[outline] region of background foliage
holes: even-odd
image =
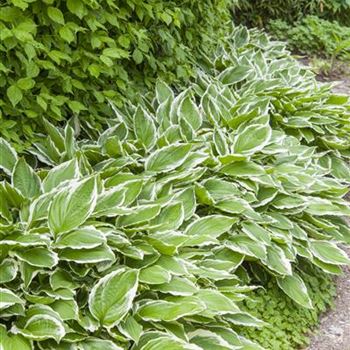
[[[335,56],[346,61],[350,56],[350,27],[343,26],[336,22],[327,21],[315,16],[308,16],[303,19],[294,23],[292,25],[283,20],[271,20],[268,25],[267,28],[273,35],[276,39],[287,41],[289,46],[294,52],[311,55],[316,55],[320,57],[329,58]]]
[[[78,116],[86,133],[92,136],[96,135],[95,129],[100,127],[112,113],[107,101],[111,101],[119,106],[127,99],[135,99],[139,93],[143,94],[146,88],[153,85],[155,76],[160,76],[169,81],[185,81],[195,73],[193,66],[195,61],[200,61],[202,52],[211,53],[227,28],[231,0],[181,1],[170,1],[150,0],[141,2],[136,0],[108,1],[71,0],[65,1],[44,0],[46,1],[8,0],[1,3],[0,13],[1,51],[2,60],[0,64],[0,134],[20,147],[25,139],[33,139],[43,116],[54,123],[59,122],[72,116]]]
[[[266,0],[256,0],[252,1],[246,0],[240,0],[235,9],[234,21],[238,23],[243,23],[250,26],[255,26],[264,27],[272,20],[283,20],[290,24],[296,21],[301,20],[308,15],[314,15],[329,20],[336,20],[341,24],[346,25],[350,25],[350,4],[349,0],[332,0],[328,1],[322,0],[274,0],[270,1]]]

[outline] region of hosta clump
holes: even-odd
[[[279,50],[264,40],[251,42],[248,33],[239,29],[233,37],[235,47],[218,56],[213,74],[202,75],[196,84],[176,95],[164,82],[158,84],[155,98],[121,112],[115,108],[116,117],[96,142],[74,140],[74,130],[69,122],[63,131],[46,122],[47,138],[32,150],[38,162],[35,171],[28,163],[34,159],[19,157],[3,139],[0,144],[3,179],[1,186],[1,319],[1,330],[6,345],[26,349],[135,349],[150,350],[168,346],[173,349],[262,349],[240,335],[242,327],[261,327],[266,324],[240,309],[238,305],[267,273],[285,294],[303,307],[312,308],[313,303],[297,266],[301,257],[329,273],[337,274],[350,261],[336,243],[350,243],[350,231],[343,217],[350,214],[350,209],[342,198],[346,194],[350,175],[343,159],[348,154],[334,143],[325,143],[323,139],[333,132],[340,144],[348,142],[347,106],[331,103],[339,99],[321,90],[315,99],[311,90],[312,78],[306,73],[301,79],[293,61],[285,60],[280,71],[274,58]],[[288,104],[277,104],[285,95],[293,103],[300,102],[302,107],[328,111],[328,124],[313,128],[316,119],[310,120],[309,139],[290,127],[291,111]],[[247,66],[240,71],[234,61],[239,53]],[[274,85],[262,74],[270,71],[275,78]]]
[[[225,125],[235,129],[242,123],[251,121],[261,115],[269,115],[271,124],[274,129],[281,129],[286,133],[295,137],[303,143],[325,150],[333,149],[338,156],[350,158],[350,141],[348,136],[350,131],[350,112],[349,97],[342,95],[335,95],[330,93],[331,86],[317,83],[313,74],[305,67],[301,67],[299,63],[285,52],[284,45],[278,42],[269,41],[266,34],[253,30],[248,31],[245,27],[233,28],[226,41],[226,46],[217,54],[213,65],[209,70],[210,76],[215,76],[219,81],[197,79],[200,87],[196,89],[203,100],[203,108],[212,113],[219,104]],[[349,179],[350,173],[348,167],[331,157],[327,161],[332,162],[333,175]],[[221,84],[232,94],[220,95]],[[208,89],[208,83],[215,86]]]
[[[348,257],[335,245],[337,241],[349,242],[349,229],[339,215],[349,214],[349,210],[340,197],[346,193],[346,188],[339,180],[329,177],[330,170],[320,160],[325,155],[316,153],[314,148],[301,145],[296,138],[272,129],[267,116],[260,116],[234,130],[224,127],[191,98],[191,89],[175,97],[166,85],[159,83],[155,111],[138,106],[131,115],[118,113],[118,121],[102,135],[96,144],[75,143],[72,129],[68,124],[64,132],[52,128],[49,139],[54,147],[65,149],[60,154],[62,163],[49,169],[33,170],[24,159],[19,157],[5,141],[1,142],[4,177],[1,188],[2,202],[2,303],[3,334],[9,329],[4,341],[30,349],[32,341],[41,349],[75,348],[80,349],[128,348],[132,344],[135,349],[152,349],[171,344],[179,349],[209,349],[218,344],[227,350],[235,347],[258,348],[239,336],[239,326],[263,326],[262,322],[240,310],[237,304],[253,286],[249,285],[250,275],[261,276],[267,272],[274,276],[280,288],[300,305],[311,308],[312,303],[302,278],[292,268],[299,255],[332,273],[340,272],[339,265],[349,263]],[[302,187],[297,181],[310,181],[314,182]]]

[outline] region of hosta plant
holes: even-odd
[[[314,308],[300,270],[300,264],[305,260],[331,274],[340,274],[341,266],[350,262],[337,243],[350,243],[350,230],[343,217],[350,215],[350,209],[344,199],[350,178],[344,158],[348,156],[349,112],[343,97],[330,95],[325,88],[318,88],[310,74],[286,58],[277,59],[280,46],[267,42],[266,37],[239,28],[231,34],[231,41],[217,57],[214,68],[209,64],[196,83],[176,93],[165,83],[159,82],[154,96],[120,111],[111,103],[116,116],[96,141],[75,139],[80,127],[74,119],[61,130],[44,120],[46,138],[34,146],[26,156],[18,155],[4,139],[0,142],[2,178],[0,189],[1,279],[1,340],[4,349],[67,349],[71,350],[114,349],[155,350],[164,347],[174,350],[262,349],[242,336],[242,327],[264,327],[267,320],[259,320],[240,308],[240,303],[269,276],[284,293],[302,307]]]

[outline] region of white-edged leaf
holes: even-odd
[[[19,329],[16,328],[13,330],[25,336],[26,338],[38,341],[41,341],[49,339],[53,339],[58,342],[64,337],[65,333],[65,329],[63,323],[56,318],[49,314],[37,314],[30,317],[25,324],[23,328]]]
[[[173,350],[202,350],[202,348],[197,346],[196,344],[192,344],[185,341],[173,335],[166,334],[159,336],[156,333],[155,335],[151,337],[149,341],[140,348],[140,350],[158,350],[162,349]]]
[[[76,181],[66,188],[62,190],[54,197],[49,210],[48,223],[51,230],[55,235],[72,230],[83,224],[93,211],[95,207],[97,195],[96,177],[90,177],[80,181]]]
[[[113,252],[109,246],[105,245],[101,245],[95,248],[87,249],[74,249],[68,248],[62,249],[59,253],[59,259],[62,260],[69,261],[73,262],[77,264],[95,264],[101,262],[111,262],[115,260],[115,256]]]
[[[75,230],[59,235],[54,245],[56,249],[57,248],[61,249],[65,248],[78,249],[89,249],[97,247],[102,244],[106,243],[106,239],[103,233],[92,226],[86,226]]]
[[[208,236],[214,238],[218,237],[225,232],[229,230],[235,221],[236,220],[227,216],[219,215],[209,215],[211,216],[206,216],[198,219],[193,222],[187,227],[185,231],[185,235],[191,236],[200,235]]]
[[[2,138],[0,138],[0,168],[4,170],[6,174],[10,176],[17,161],[17,154],[15,150],[13,148],[7,141]]]
[[[47,175],[43,181],[43,188],[45,192],[49,192],[61,184],[65,181],[74,179],[78,178],[80,174],[77,159],[72,159],[57,166],[51,169],[50,170]]]
[[[1,284],[12,281],[16,277],[18,269],[17,262],[13,259],[5,259],[1,262],[0,267],[0,284]]]
[[[157,131],[154,122],[152,118],[142,107],[138,107],[135,112],[133,121],[135,134],[137,138],[144,147],[147,150],[151,149],[155,144],[157,140]]]
[[[44,268],[51,268],[58,264],[58,257],[56,253],[52,251],[45,247],[34,247],[20,250],[17,250],[12,253],[15,256],[20,260],[25,262],[32,266]]]
[[[23,304],[26,302],[20,298],[10,290],[9,289],[1,288],[0,289],[0,310],[16,304]]]
[[[190,144],[176,144],[168,146],[159,149],[150,155],[145,164],[145,169],[149,171],[156,172],[167,172],[173,170],[183,164],[190,152],[191,148]]]
[[[182,301],[178,303],[161,300],[155,301],[150,301],[144,304],[139,308],[138,313],[141,318],[147,321],[174,321],[182,317],[197,314],[204,310],[205,306],[196,302],[188,301]]]
[[[41,181],[38,175],[34,171],[27,163],[24,158],[20,158],[16,163],[13,170],[12,179],[12,185],[18,190],[19,190],[22,195],[27,198],[31,198],[40,195],[41,189]]]
[[[1,324],[0,327],[0,340],[1,344],[0,345],[3,350],[32,350],[32,346],[29,340],[19,334],[12,334],[8,332],[5,326]]]
[[[272,132],[271,127],[267,124],[263,125],[250,125],[238,134],[235,138],[233,144],[234,154],[243,154],[250,155],[264,148],[270,140]]]
[[[200,127],[202,123],[202,117],[200,112],[197,106],[191,98],[187,95],[180,103],[178,112],[180,119],[184,119],[191,127],[194,131],[198,130]]]
[[[105,276],[97,282],[92,289],[89,296],[89,309],[94,318],[100,322],[100,324],[106,327],[112,327],[118,324],[132,307],[133,299],[135,298],[138,285],[138,271],[131,269],[121,268],[112,272]]]
[[[119,346],[118,346],[113,342],[110,340],[103,339],[99,338],[94,338],[90,337],[79,343],[79,350],[122,350],[124,349]]]
[[[327,241],[322,241],[312,240],[310,243],[310,249],[313,255],[325,263],[330,264],[339,265],[346,264],[350,264],[350,260],[345,252],[339,248],[337,246],[335,243]]]
[[[277,278],[277,282],[279,287],[292,299],[297,303],[306,308],[313,309],[312,302],[308,294],[306,286],[304,282],[298,275],[294,273],[293,275],[282,277],[284,278]]]
[[[153,265],[140,270],[139,279],[140,282],[148,284],[160,284],[169,282],[171,279],[171,274],[166,270],[160,266],[158,265]]]

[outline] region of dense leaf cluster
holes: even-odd
[[[243,336],[242,327],[262,327],[267,325],[240,307],[240,302],[268,276],[287,296],[303,307],[313,309],[316,301],[311,298],[298,265],[301,258],[331,274],[340,274],[342,265],[350,262],[337,243],[350,243],[350,230],[343,216],[350,216],[350,210],[343,197],[348,191],[350,172],[345,162],[349,157],[350,111],[346,97],[329,94],[329,87],[317,85],[311,73],[286,56],[282,47],[258,32],[236,27],[205,72],[199,73],[196,82],[176,93],[166,84],[159,81],[154,95],[121,111],[113,103],[114,119],[96,141],[74,139],[75,123],[68,123],[63,130],[44,120],[46,136],[31,149],[32,158],[21,158],[5,140],[0,141],[2,177],[0,189],[1,244],[1,336],[6,348],[34,349],[115,349],[154,350],[165,347],[174,350],[263,349]]]
[[[107,101],[112,101],[119,106],[125,99],[135,99],[137,94],[153,84],[154,76],[161,76],[168,81],[185,80],[194,75],[193,64],[201,58],[202,54],[212,52],[224,31],[229,20],[229,7],[231,0],[181,1],[171,1],[151,0],[146,1],[128,0],[119,1],[83,0],[51,1],[6,0],[2,2],[0,12],[1,51],[0,76],[0,114],[2,121],[0,128],[0,135],[15,143],[18,148],[23,147],[23,138],[32,140],[38,130],[43,116],[52,122],[57,122],[77,115],[87,134],[96,135],[95,127],[99,128],[112,113]],[[215,33],[215,41],[211,38]]]

